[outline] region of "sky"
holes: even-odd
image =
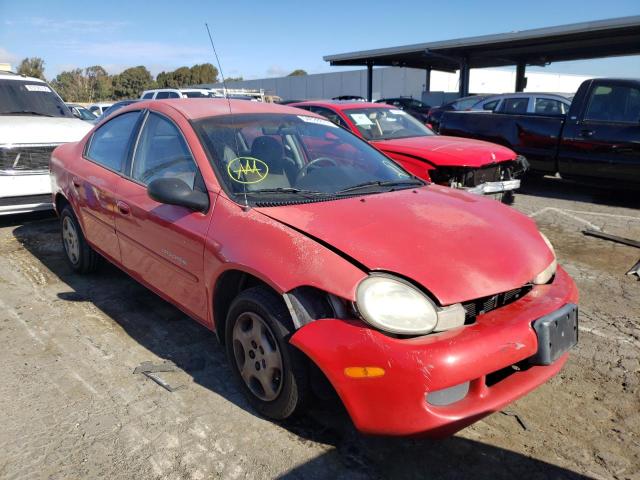
[[[527,29],[640,14],[640,0],[564,0],[525,2],[502,1],[463,1],[451,0],[434,2],[399,0],[381,2],[353,0],[311,2],[303,0],[272,0],[268,2],[237,0],[227,2],[184,0],[178,1],[75,1],[0,0],[0,63],[7,62],[15,67],[23,57],[38,56],[45,60],[45,75],[50,80],[61,71],[101,64],[110,73],[117,73],[128,67],[144,65],[155,75],[161,71],[207,62],[216,64],[204,24],[208,21],[225,76],[249,79],[286,75],[299,67],[313,74],[338,70],[322,60],[323,55]],[[545,69],[550,72],[618,76],[640,76],[640,56],[633,56],[575,62],[553,63]]]

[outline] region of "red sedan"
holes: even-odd
[[[82,141],[57,147],[50,162],[55,207],[61,219],[62,241],[70,267],[78,273],[90,272],[102,256],[216,333],[225,348],[239,385],[257,411],[273,419],[287,418],[302,407],[319,376],[309,374],[319,369],[337,392],[358,429],[364,432],[395,435],[451,433],[497,410],[546,381],[560,370],[577,338],[577,291],[572,279],[557,265],[553,248],[529,218],[508,207],[480,196],[427,183],[415,178],[364,141],[322,117],[290,107],[241,101],[179,99],[137,103],[123,108],[96,126]]]
[[[526,160],[510,149],[496,144],[477,140],[437,135],[406,112],[395,107],[378,103],[322,101],[308,101],[289,105],[322,115],[342,127],[363,138],[390,157],[398,162],[409,172],[428,181],[481,194],[489,194],[506,203],[512,203],[514,191],[520,187],[520,177],[528,166]]]

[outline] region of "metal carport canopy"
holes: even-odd
[[[461,94],[465,94],[463,88],[468,89],[468,69],[514,65],[520,66],[520,87],[524,76],[524,65],[543,65],[554,62],[640,54],[640,15],[505,33],[370,50],[325,56],[324,60],[335,66],[366,65],[371,75],[373,66],[392,66],[439,70],[453,72],[457,70],[466,71],[466,79],[461,78],[460,84]]]

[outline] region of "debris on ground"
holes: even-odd
[[[136,374],[140,373],[149,378],[162,387],[171,392],[184,388],[184,384],[174,387],[156,375],[156,373],[167,372],[175,372],[180,370],[172,361],[167,361],[157,364],[147,361],[142,363],[137,367],[135,368],[133,373]]]
[[[528,426],[524,420],[516,413],[509,410],[502,410],[500,413],[504,415],[514,417],[516,420],[525,431],[529,430]]]

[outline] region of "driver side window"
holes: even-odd
[[[198,171],[197,167],[184,138],[178,129],[171,121],[157,114],[149,113],[139,138],[134,157],[131,174],[132,178],[146,185],[158,178],[177,178],[182,180],[193,189]]]

